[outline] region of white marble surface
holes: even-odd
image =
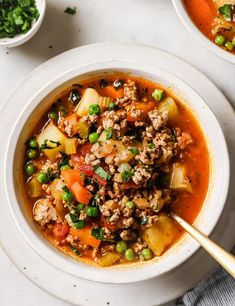
[[[23,46],[9,50],[0,50],[0,106],[7,97],[10,92],[25,76],[37,66],[48,59],[66,50],[85,44],[103,41],[127,41],[143,43],[161,48],[173,53],[190,62],[212,79],[234,105],[235,101],[234,85],[235,77],[235,66],[221,60],[201,46],[194,40],[183,26],[176,15],[170,0],[82,0],[48,0],[47,13],[42,27],[34,38]],[[52,297],[38,288],[25,278],[13,265],[0,248],[0,286],[1,290],[0,301],[0,306],[14,306],[17,302],[17,306],[68,306],[68,304]],[[77,14],[73,16],[65,14],[64,9],[68,6],[77,6]]]

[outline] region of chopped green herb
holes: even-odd
[[[130,148],[129,151],[134,155],[138,154],[139,153],[139,149],[134,147],[132,148]]]
[[[228,21],[232,21],[233,11],[233,5],[231,4],[225,4],[225,5],[219,8],[219,13],[223,15],[225,20]]]
[[[96,229],[92,229],[91,235],[97,239],[102,240],[100,241],[114,242],[114,240],[108,239],[107,240],[104,236],[104,232],[103,229],[99,228],[94,228]]]
[[[72,8],[71,7],[67,7],[64,12],[69,14],[72,15],[76,14],[76,7]]]
[[[115,89],[117,90],[122,87],[124,86],[124,81],[122,80],[118,79],[116,80],[115,80],[113,84]]]
[[[37,8],[34,0],[0,0],[0,38],[4,38],[8,37],[11,38],[21,33],[25,34],[30,30],[32,26],[32,22],[39,18],[39,12]]]
[[[79,220],[79,216],[78,218],[77,214],[73,213],[70,213],[70,217],[73,224],[73,227],[77,229],[81,229],[84,228],[85,224],[85,221],[83,220]]]
[[[99,175],[102,179],[109,180],[111,179],[111,175],[107,172],[101,167],[97,167],[95,170],[95,173]]]
[[[172,134],[171,133],[170,138],[172,141],[176,141],[176,135]]]
[[[69,164],[69,159],[70,159],[69,155],[68,155],[64,153],[63,156],[61,163],[59,165],[60,168],[64,166]]]
[[[112,100],[109,104],[109,110],[114,110],[115,108],[115,104]]]
[[[146,225],[148,222],[148,217],[144,216],[142,218],[141,216],[140,223],[142,225]]]
[[[81,97],[81,95],[79,91],[75,89],[73,89],[70,93],[69,97],[69,101],[70,101],[74,104],[78,103],[80,101]]]
[[[73,252],[78,256],[81,256],[81,254],[77,248],[70,244],[70,247]]]
[[[149,149],[154,149],[155,147],[156,146],[152,143],[151,143],[148,145]]]
[[[133,171],[125,171],[121,173],[122,182],[126,183],[127,182],[130,180],[133,175]]]
[[[112,137],[113,133],[113,129],[111,127],[104,130],[104,131],[106,134],[106,140],[110,140]]]
[[[40,150],[44,150],[46,149],[48,150],[56,148],[60,146],[62,144],[58,141],[56,141],[45,139],[43,144],[39,147]],[[52,144],[55,144],[55,146],[50,145],[49,146],[48,141]]]
[[[69,191],[68,187],[67,186],[63,186],[62,189],[63,191],[68,193]]]
[[[103,88],[107,87],[109,84],[109,82],[107,80],[103,79],[101,79],[99,83],[100,87]]]

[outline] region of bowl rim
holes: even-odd
[[[25,226],[26,220],[17,220],[11,201],[17,204],[17,200],[14,194],[14,188],[12,188],[11,171],[9,171],[9,162],[15,153],[15,146],[18,139],[17,135],[20,135],[21,129],[18,134],[16,130],[23,115],[27,117],[21,123],[23,127],[30,114],[35,108],[37,105],[36,97],[39,101],[58,86],[68,80],[72,79],[71,73],[77,73],[73,76],[79,74],[75,71],[80,70],[79,76],[85,68],[86,73],[94,71],[94,65],[98,65],[98,62],[76,67],[69,71],[64,72],[57,76],[49,82],[42,88],[40,88],[25,106],[12,129],[11,136],[8,142],[5,158],[4,180],[5,190],[10,190],[7,194],[9,208],[17,226],[23,236],[34,250],[42,257],[47,260],[58,268],[63,269],[54,262],[45,258],[32,242],[31,236],[29,240],[28,234],[23,231],[29,228]],[[113,279],[118,273],[117,269],[96,269],[96,274],[93,270],[87,273],[87,265],[82,274],[79,270],[79,277],[99,282],[110,283],[125,283],[142,281],[168,272],[177,267],[195,253],[199,249],[199,245],[193,242],[190,242],[191,249],[185,256],[177,261],[173,267],[163,270],[159,272],[153,263],[148,271],[147,275],[143,273],[132,273],[135,271],[140,271],[140,264],[137,269],[128,269],[127,273],[123,273],[123,268],[122,273],[117,279]],[[189,88],[190,91],[197,95],[209,112],[217,126],[220,140],[221,140],[224,151],[224,166],[226,170],[225,182],[223,192],[220,208],[214,221],[210,228],[208,229],[208,233],[212,232],[219,219],[224,207],[227,195],[229,183],[229,161],[227,147],[222,130],[214,114],[200,95],[189,85],[181,79],[168,71],[155,66],[158,70],[172,76]],[[106,62],[109,68],[105,69],[118,70],[123,70],[121,69],[114,68],[118,61],[116,60],[107,59],[100,62],[101,68],[96,70],[101,70]],[[126,67],[122,69],[136,70],[136,63],[131,61],[118,60]],[[150,74],[147,70],[142,68],[143,73]],[[13,159],[10,167],[13,172]],[[43,239],[43,245],[46,249],[45,239]],[[102,271],[102,273],[97,273],[97,270]],[[140,71],[141,64],[138,62],[139,67]],[[144,267],[151,265],[146,263]],[[145,63],[145,67],[150,65]],[[48,90],[44,94],[45,88]],[[66,268],[65,272],[70,272]],[[14,151],[11,149],[13,144]],[[89,70],[90,65],[93,68]],[[68,257],[66,257],[66,262],[68,261]],[[38,233],[37,238],[39,241]],[[23,225],[24,230],[21,227]]]
[[[23,33],[18,34],[12,38],[0,38],[0,47],[7,47],[9,48],[18,46],[23,44],[33,37],[37,32],[41,26],[44,18],[45,17],[46,7],[46,0],[35,0],[36,5],[40,13],[39,18],[35,21],[33,21],[31,29],[27,32],[28,33],[22,34]],[[39,7],[38,3],[39,1],[40,5]]]
[[[183,0],[172,0],[173,5],[179,18],[184,25],[187,29],[198,42],[210,51],[217,55],[217,56],[230,63],[235,64],[235,55],[228,52],[218,46],[206,37],[198,28],[191,19],[188,14],[183,3]]]

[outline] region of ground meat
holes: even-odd
[[[138,184],[142,184],[146,183],[151,176],[151,174],[147,171],[143,165],[136,165],[134,169],[134,173],[132,177],[133,182],[138,185]]]
[[[149,112],[148,115],[150,119],[155,130],[158,131],[161,127],[166,125],[168,118],[168,112],[166,111],[162,113],[158,113],[160,112],[156,109],[154,110]]]
[[[180,149],[181,150],[185,149],[188,145],[193,143],[193,140],[190,134],[186,132],[181,132],[183,133],[179,136],[177,136],[177,140],[178,146]]]
[[[120,234],[121,239],[123,239],[125,241],[130,241],[135,239],[136,238],[136,234],[130,230],[124,229],[126,230],[123,230]]]
[[[35,221],[37,221],[40,225],[44,225],[52,221],[56,221],[57,219],[57,214],[55,208],[54,208],[52,203],[48,200],[50,199],[39,199],[35,204],[33,210],[33,214]]]
[[[117,99],[117,102],[116,102],[118,106],[125,106],[133,102],[136,102],[138,99],[137,88],[135,82],[136,81],[128,80],[127,79],[127,83],[124,84],[124,97],[122,98]]]

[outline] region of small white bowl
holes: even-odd
[[[4,151],[4,174],[2,178],[9,208],[20,232],[32,248],[45,260],[60,270],[78,277],[98,282],[120,284],[140,281],[159,276],[167,272],[171,272],[193,255],[199,248],[198,244],[185,235],[171,248],[162,256],[145,263],[125,265],[117,267],[101,268],[76,261],[60,252],[52,246],[41,236],[24,204],[25,200],[24,182],[22,172],[24,161],[24,145],[41,116],[49,107],[57,95],[72,84],[81,82],[91,76],[120,71],[133,75],[137,75],[146,79],[159,83],[168,88],[189,107],[198,119],[206,138],[211,160],[211,174],[208,192],[203,206],[194,224],[198,228],[207,235],[211,233],[218,221],[223,210],[228,191],[230,167],[227,148],[221,127],[213,113],[199,94],[184,81],[175,75],[154,65],[150,59],[136,61],[129,58],[122,59],[111,56],[101,60],[96,60],[78,64],[73,61],[73,69],[62,70],[61,74],[57,74],[41,88],[37,88],[33,93],[30,100],[26,101],[25,106],[17,112],[6,149]],[[121,52],[125,53],[124,47]]]
[[[6,47],[10,48],[18,46],[23,44],[33,37],[36,34],[40,27],[43,21],[45,15],[46,7],[46,0],[36,0],[35,3],[40,15],[37,21],[33,21],[31,29],[26,33],[24,34],[19,34],[12,38],[1,38],[0,41],[0,47]]]
[[[180,19],[191,34],[205,47],[223,59],[233,64],[235,64],[235,55],[226,51],[208,39],[197,27],[191,19],[186,10],[184,5],[183,0],[172,0],[173,4],[178,15]]]

